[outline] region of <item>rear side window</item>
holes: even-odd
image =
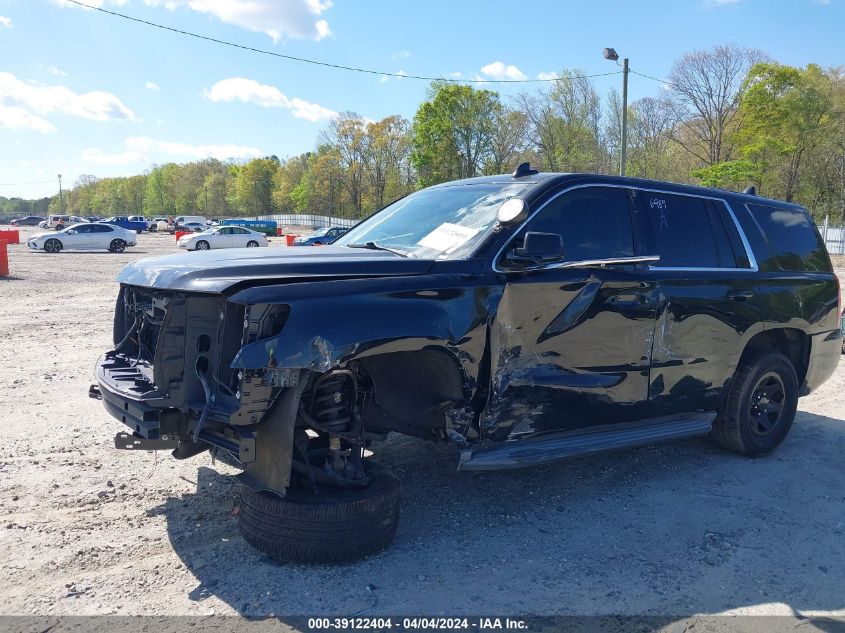
[[[782,271],[797,272],[828,272],[832,270],[826,249],[808,214],[801,209],[772,207],[748,203],[746,206],[764,234],[772,256],[767,262],[771,267]]]
[[[717,246],[720,262],[723,267],[734,267],[744,269],[751,268],[749,256],[741,237],[735,221],[724,202],[713,200],[708,200]]]
[[[640,208],[647,218],[656,251],[661,260],[653,265],[661,267],[708,268],[735,267],[733,257],[720,260],[714,223],[704,199],[690,196],[683,196],[643,191],[639,191],[638,195]]]
[[[587,187],[570,191],[549,202],[526,227],[526,231],[560,234],[563,240],[565,261],[577,261],[629,257],[634,255],[631,213],[627,191],[619,188],[597,187]]]

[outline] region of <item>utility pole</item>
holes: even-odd
[[[620,167],[620,176],[626,176],[627,134],[627,111],[628,89],[629,63],[629,58],[623,58],[623,93],[622,116],[621,148]]]
[[[60,191],[60,214],[64,215],[64,211],[63,194],[61,180],[62,177],[61,174],[58,174],[58,178]]]
[[[629,59],[624,57],[622,66],[623,70],[623,87],[622,120],[620,158],[620,163],[619,170],[620,176],[625,176],[626,172],[627,138],[627,95],[628,91]],[[618,53],[612,48],[604,48],[602,53],[604,58],[617,63],[619,58]]]

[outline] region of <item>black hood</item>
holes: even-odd
[[[331,246],[312,247],[279,247],[230,249],[193,252],[145,259],[127,265],[118,276],[118,281],[124,284],[161,289],[219,293],[240,282],[254,280],[288,280],[320,278],[391,276],[423,274],[431,268],[433,260],[406,258],[385,251]]]

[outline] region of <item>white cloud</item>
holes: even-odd
[[[228,144],[192,144],[159,140],[148,137],[130,137],[124,140],[125,151],[108,154],[97,148],[88,148],[83,151],[81,157],[83,161],[99,164],[122,165],[143,162],[151,162],[155,157],[163,155],[197,160],[207,158],[216,158],[222,160],[258,157],[264,155],[258,148]]]
[[[146,5],[155,7],[162,6],[171,10],[183,7],[196,12],[211,15],[223,22],[231,24],[256,32],[264,33],[276,41],[285,38],[307,38],[319,41],[332,35],[328,22],[322,18],[323,13],[332,7],[332,2],[328,0],[144,0]]]
[[[196,145],[185,143],[156,140],[148,137],[132,137],[126,139],[125,144],[128,151],[146,154],[154,152],[177,156],[184,156],[196,159],[209,158],[217,158],[221,160],[236,158],[250,158],[262,156],[263,152],[259,148],[229,144],[204,144]]]
[[[290,110],[295,117],[314,122],[335,117],[337,112],[314,103],[297,98],[289,98],[274,86],[260,83],[254,80],[240,77],[234,77],[219,81],[204,93],[205,98],[214,102],[226,102],[241,101],[245,103],[251,103],[264,107],[277,107]]]
[[[56,128],[48,121],[29,112],[22,108],[16,107],[9,107],[0,105],[0,126],[12,129],[32,129],[44,133],[55,132]]]
[[[67,77],[68,73],[54,66],[49,66],[45,68],[47,72],[51,74],[56,76]]]
[[[86,162],[98,164],[123,165],[146,160],[146,156],[137,152],[127,151],[111,154],[107,154],[97,148],[89,148],[82,151],[81,159]]]
[[[528,77],[514,65],[507,65],[500,61],[496,61],[481,67],[481,73],[492,79],[501,80],[522,80]]]
[[[404,49],[398,51],[392,55],[392,59],[405,59],[409,57],[410,57],[410,52]]]
[[[556,79],[558,76],[556,72],[541,72],[537,74],[537,79],[544,80],[549,80]]]
[[[24,109],[42,115],[59,113],[99,121],[120,120],[133,121],[137,120],[135,114],[114,94],[102,91],[95,91],[79,94],[64,86],[43,84],[21,80],[11,73],[0,71],[0,106]]]
[[[13,28],[11,18],[4,16],[0,15],[0,26],[2,26],[8,28]]]
[[[400,80],[407,76],[407,72],[401,69],[394,73],[395,76],[385,75],[381,76],[380,80],[382,83],[386,82],[391,79],[395,79]]]
[[[149,81],[145,83],[145,88],[148,90],[158,92],[160,89],[158,85],[155,83]]]

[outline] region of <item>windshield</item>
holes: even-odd
[[[308,236],[309,238],[320,237],[324,236],[328,233],[329,229],[328,228],[324,228],[316,231],[312,233]]]
[[[526,184],[479,184],[475,185],[457,185],[421,190],[396,202],[349,231],[332,244],[336,246],[346,246],[371,242],[401,251],[411,257],[446,259],[457,259],[470,253],[494,225],[498,208],[506,200],[517,196],[526,189]]]

